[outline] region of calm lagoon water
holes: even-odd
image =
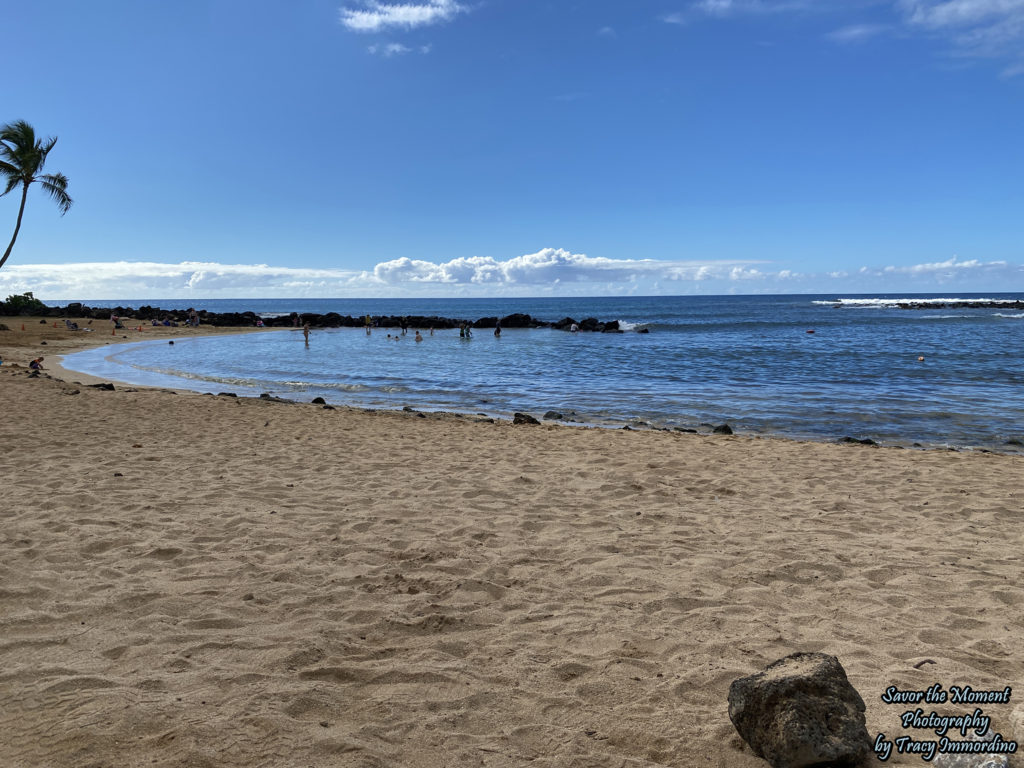
[[[628,331],[622,334],[574,334],[546,329],[504,330],[500,338],[481,328],[467,341],[454,330],[438,330],[417,344],[412,333],[395,342],[396,330],[314,329],[307,348],[300,333],[289,330],[234,336],[135,343],[86,351],[66,357],[67,368],[131,383],[253,395],[265,392],[302,401],[321,396],[331,403],[377,408],[413,408],[504,415],[520,410],[539,416],[549,409],[572,415],[569,421],[616,426],[641,420],[657,427],[685,427],[727,422],[740,432],[807,438],[870,437],[882,443],[969,446],[1015,450],[1006,440],[1024,438],[1024,312],[963,306],[966,301],[1023,299],[1024,293],[951,296],[792,296],[449,300],[204,300],[202,307],[212,311],[254,311],[266,314],[336,311],[344,315],[435,315],[467,319],[523,312],[544,320],[591,317],[619,320]],[[89,305],[186,307],[196,302],[153,301],[83,302]],[[955,305],[905,311],[893,305],[899,299]]]

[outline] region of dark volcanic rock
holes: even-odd
[[[845,436],[837,441],[843,443],[857,444],[866,445],[878,445],[875,441],[869,438],[860,439],[854,438],[850,436]]]
[[[315,397],[317,398],[312,399],[311,403],[314,404],[324,405],[326,402],[324,398],[320,397]]]
[[[89,385],[90,387],[102,390],[109,391],[113,391],[116,389],[112,383],[98,383],[96,384]]]
[[[796,653],[770,664],[763,672],[733,681],[728,694],[729,716],[740,735],[756,754],[766,760],[775,768],[809,768],[813,766],[856,766],[862,763],[871,750],[871,742],[865,726],[865,705],[861,697],[849,682],[842,666],[836,657],[818,653]]]
[[[545,413],[543,418],[546,420],[563,420],[564,417],[562,413],[550,410]]]
[[[263,393],[258,397],[262,400],[279,403],[286,403],[290,404],[295,402],[294,401],[274,396],[268,393]]]
[[[521,424],[536,425],[540,424],[540,421],[530,415],[518,412],[514,414],[513,420],[513,424]]]
[[[19,311],[18,305],[0,301],[0,317],[30,313],[54,317],[80,317],[105,320],[114,315],[126,320],[133,328],[137,321],[162,323],[166,320],[171,326],[186,325],[189,319],[189,310],[173,310],[145,305],[137,307],[89,307],[76,302],[63,307],[35,307],[30,310]],[[218,313],[195,308],[201,324],[222,327],[254,327],[260,321],[266,328],[297,327],[308,322],[312,328],[363,327],[368,323],[366,314],[354,317],[333,312],[322,314],[305,312],[263,317],[251,311]],[[369,316],[370,325],[377,328],[440,329],[458,328],[464,323],[476,328],[493,328],[499,324],[503,328],[552,328],[567,330],[577,321],[568,317],[554,323],[538,319],[524,313],[513,313],[499,319],[492,316],[475,320],[434,316]],[[595,318],[588,318],[577,323],[581,331],[608,332],[621,332],[618,321],[601,322]],[[40,320],[41,324],[48,324],[48,320]]]
[[[730,425],[726,424],[722,424],[714,427],[712,431],[715,434],[721,434],[730,435],[734,433]]]
[[[500,320],[502,328],[525,328],[536,327],[542,324],[534,320],[529,314],[515,313],[504,317]]]

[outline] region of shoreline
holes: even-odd
[[[729,684],[794,651],[836,654],[865,702],[868,732],[901,735],[900,710],[879,698],[889,686],[920,691],[935,683],[983,690],[1024,689],[1024,661],[1015,650],[1024,625],[1019,588],[1022,457],[966,452],[857,450],[829,443],[474,422],[470,419],[195,395],[132,387],[104,391],[8,367],[0,368],[0,398],[13,405],[0,423],[0,476],[5,477],[2,536],[0,738],[14,766],[101,764],[252,766],[337,763],[390,765],[512,768],[525,763],[763,768],[728,720]],[[1024,708],[1016,700],[984,709],[1006,739],[1024,737]],[[893,756],[892,765],[920,765],[917,756]],[[15,348],[27,362],[38,348]]]
[[[55,347],[57,361],[46,361],[47,373],[61,380],[91,386],[105,382],[112,382],[122,387],[173,391],[179,394],[204,395],[232,395],[230,386],[225,385],[222,392],[205,392],[187,387],[142,384],[111,377],[96,376],[66,368],[62,364],[65,356],[90,349],[157,340],[173,340],[213,336],[239,336],[253,333],[297,331],[290,327],[269,328],[208,326],[192,327],[141,326],[135,321],[108,337],[100,330],[108,321],[99,321],[97,332],[69,331],[62,327],[52,328],[52,319],[37,317],[17,318],[27,331],[0,331],[0,352],[6,365],[11,352],[28,346],[41,350],[40,343]],[[746,432],[740,429],[734,434],[753,439],[869,446],[894,450],[987,453],[1012,456],[1024,456],[1024,447],[1011,442],[1004,445],[930,444],[913,444],[909,441],[878,442],[868,437],[836,436],[827,438],[779,433]],[[546,418],[539,411],[527,414],[545,425],[593,429],[661,432],[675,434],[698,434],[704,436],[734,433],[734,425],[702,423],[695,427],[671,427],[634,418],[630,420],[580,421]],[[421,408],[412,403],[402,407],[372,406],[327,400],[332,407],[372,411],[418,412],[445,415],[472,420],[487,419],[512,421],[514,412],[472,410],[453,410]],[[248,395],[233,393],[236,397],[260,399],[264,396],[301,404],[310,400],[293,399],[286,393],[269,393]],[[88,327],[89,318],[70,318],[82,327]],[[35,338],[32,330],[39,330],[45,338]]]

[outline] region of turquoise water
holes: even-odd
[[[66,367],[121,381],[245,395],[268,393],[301,401],[320,396],[332,403],[378,408],[412,408],[504,415],[521,410],[539,416],[552,409],[579,423],[618,425],[642,421],[657,427],[690,427],[727,422],[740,432],[829,440],[847,435],[893,444],[973,446],[1014,450],[1005,441],[1024,438],[1024,313],[1004,309],[955,307],[915,310],[893,308],[891,297],[777,296],[578,299],[413,300],[239,300],[202,302],[211,311],[251,310],[267,314],[336,311],[343,315],[420,314],[470,319],[523,312],[545,320],[592,317],[620,320],[626,334],[574,334],[546,329],[475,331],[472,340],[461,340],[457,330],[423,331],[424,342],[413,342],[413,331],[396,341],[394,329],[375,329],[369,337],[360,329],[313,330],[308,348],[299,333],[290,330],[235,336],[138,343],[82,352],[65,358]],[[1015,300],[1022,294],[951,297]],[[176,303],[153,301],[117,304],[174,307]]]

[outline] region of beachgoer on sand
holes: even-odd
[[[30,369],[37,371],[44,370],[44,368],[42,364],[44,359],[43,357],[38,357],[30,362],[29,365]]]

